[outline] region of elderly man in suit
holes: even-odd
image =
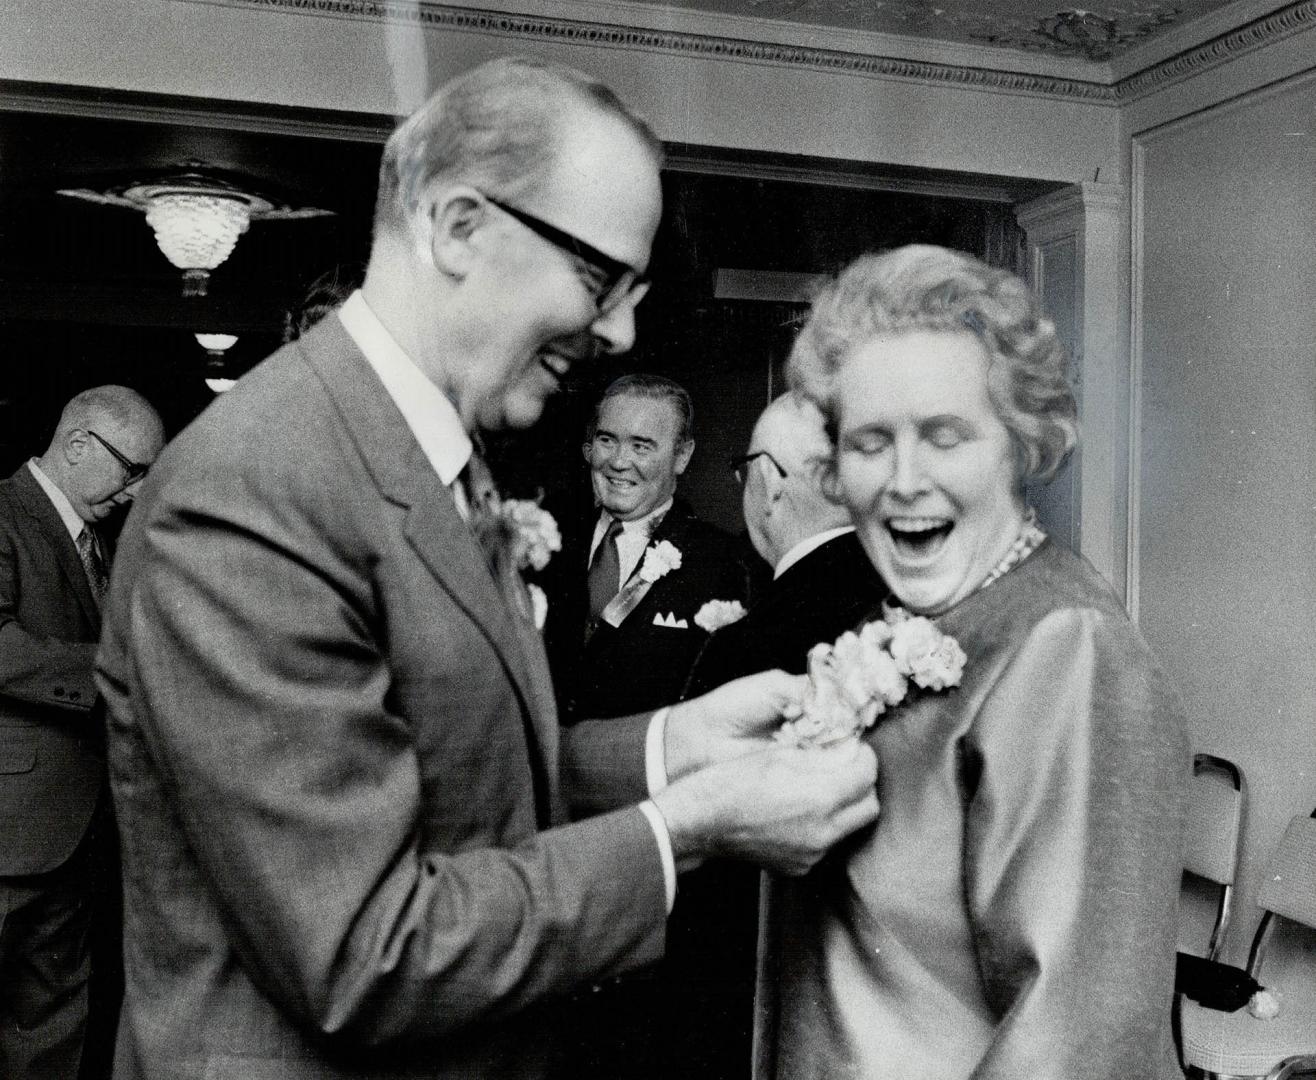
[[[161,420],[147,401],[131,389],[111,385],[85,390],[66,403],[47,449],[0,483],[0,1074],[12,1079],[77,1077],[87,1021],[88,929],[97,897],[98,851],[93,839],[103,788],[103,735],[92,673],[110,552],[96,525],[129,502],[164,441]]]
[[[854,746],[821,756],[771,745],[765,732],[797,684],[784,674],[748,680],[653,715],[580,726],[561,742],[547,667],[518,565],[544,531],[493,494],[473,445],[480,431],[530,426],[571,367],[629,347],[660,206],[659,148],[648,128],[595,79],[553,64],[513,58],[485,63],[442,87],[389,138],[381,166],[374,239],[364,284],[341,308],[260,365],[178,437],[155,468],[123,535],[97,675],[109,708],[110,766],[123,843],[127,990],[115,1070],[124,1078],[534,1077],[542,1073],[556,1026],[552,1001],[580,983],[651,961],[661,953],[676,869],[721,849],[800,873],[834,841],[874,817],[874,759]],[[569,825],[564,778],[606,812]]]
[[[729,535],[698,518],[675,490],[694,453],[693,408],[689,394],[676,382],[655,374],[632,374],[610,383],[597,403],[584,446],[597,512],[582,528],[568,531],[562,557],[549,587],[555,604],[549,629],[550,658],[565,699],[565,720],[626,715],[671,701],[679,695],[707,633],[694,618],[708,600],[744,601],[747,572]]]
[[[755,424],[746,452],[732,463],[742,488],[744,521],[755,550],[773,569],[773,580],[741,619],[715,630],[691,670],[686,694],[694,696],[750,673],[771,668],[803,673],[810,647],[830,641],[878,610],[888,591],[856,539],[847,511],[827,498],[825,487],[831,452],[820,411],[806,399],[788,392],[772,401]],[[727,1080],[750,1076],[759,874],[747,866],[717,859],[683,876],[680,895],[670,922],[663,1027],[675,1034],[663,1044],[670,1066],[680,1065],[684,1074]]]
[[[690,673],[685,695],[696,696],[743,675],[772,668],[804,673],[808,651],[815,643],[830,642],[876,609],[888,591],[856,539],[847,510],[826,497],[825,487],[831,452],[820,411],[810,402],[791,392],[776,398],[759,417],[745,454],[734,461],[734,470],[743,490],[742,508],[747,531],[756,551],[773,569],[773,580],[744,618],[721,628],[707,641]]]

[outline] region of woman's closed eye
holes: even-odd
[[[892,440],[889,433],[877,428],[861,428],[844,434],[842,441],[844,450],[853,452],[868,456],[879,454],[890,447]]]
[[[954,421],[944,420],[939,420],[925,426],[922,435],[923,439],[935,448],[947,450],[952,449],[973,438],[973,432],[968,426]]]

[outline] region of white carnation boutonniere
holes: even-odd
[[[663,540],[646,548],[638,575],[641,580],[649,584],[656,582],[672,570],[679,569],[682,564],[682,553],[669,541]]]
[[[561,533],[553,516],[532,500],[506,499],[500,501],[496,511],[503,523],[511,548],[514,563],[519,570],[543,570],[550,560],[553,553],[560,551],[562,544]]]
[[[694,617],[695,624],[710,634],[726,626],[738,621],[746,615],[746,609],[739,600],[709,600],[702,605]]]
[[[780,741],[802,746],[825,745],[869,729],[880,715],[906,698],[910,683],[927,690],[940,691],[960,684],[966,657],[955,638],[941,632],[929,619],[897,609],[887,610],[885,619],[866,624],[857,631],[846,632],[832,644],[815,645],[808,656],[808,679],[801,704],[789,713],[775,737]]]

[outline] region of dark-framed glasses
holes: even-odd
[[[787,471],[772,455],[769,451],[762,450],[730,458],[730,467],[737,484],[744,486],[748,475],[748,465],[753,461],[761,457],[766,458],[773,466],[781,478],[785,479],[788,475]]]
[[[99,442],[124,468],[126,475],[125,486],[136,482],[146,476],[150,468],[149,464],[135,462],[123,454],[106,439],[93,430],[88,429],[88,434]]]
[[[543,239],[571,255],[580,263],[584,271],[599,315],[607,314],[628,297],[637,294],[642,296],[650,281],[644,274],[622,261],[610,256],[570,233],[528,212],[485,193],[481,193],[488,202],[511,217]]]

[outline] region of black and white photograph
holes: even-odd
[[[1316,1077],[1316,0],[1122,0],[1086,8],[1025,0],[6,0],[0,32],[0,1080],[1297,1080]]]

